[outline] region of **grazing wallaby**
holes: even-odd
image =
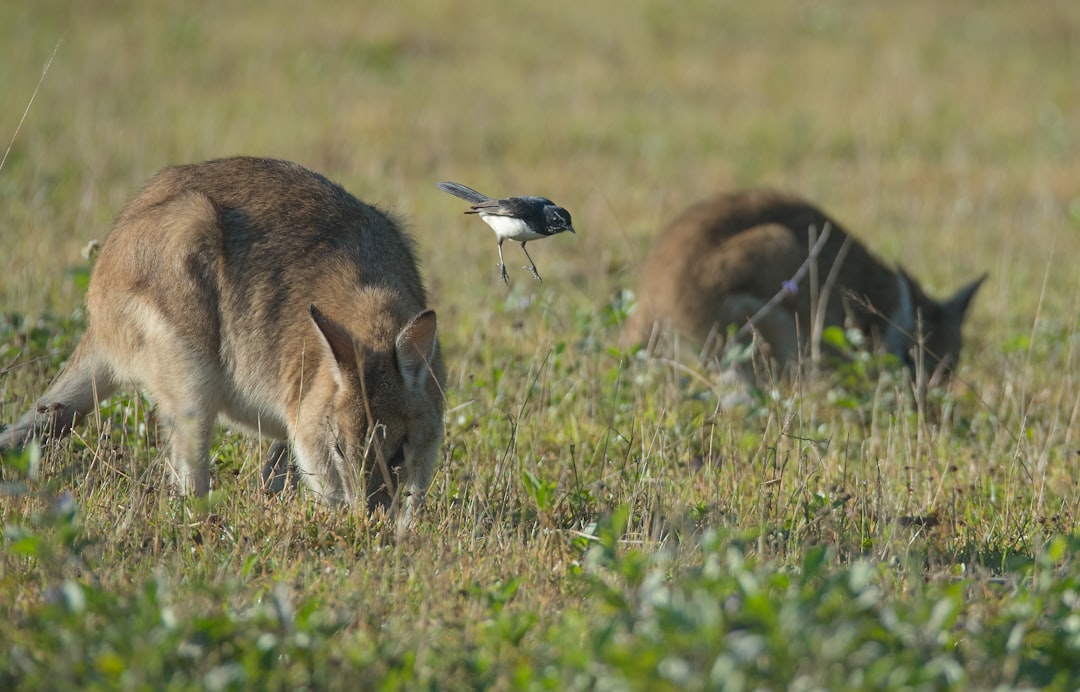
[[[914,368],[916,351],[922,354],[921,370],[931,382],[944,382],[956,364],[961,347],[961,327],[966,312],[985,275],[965,286],[944,302],[929,298],[907,273],[887,267],[827,215],[800,197],[767,190],[756,190],[722,195],[691,206],[662,232],[642,269],[637,308],[626,324],[624,341],[653,344],[658,333],[669,327],[707,349],[707,342],[724,338],[728,325],[742,326],[755,316],[754,326],[781,367],[799,362],[813,329],[812,295],[817,294],[825,326],[844,324],[845,318]],[[812,237],[819,237],[828,232],[815,257],[817,285],[811,289],[808,278],[793,286],[789,283],[808,259]],[[761,311],[783,289],[788,294],[776,305]]]
[[[30,439],[59,437],[126,381],[142,386],[171,430],[171,467],[179,492],[205,496],[210,489],[210,437],[218,413],[262,435],[291,442],[299,475],[321,499],[353,505],[370,498],[389,499],[382,484],[397,474],[405,508],[397,515],[402,528],[428,488],[443,438],[443,362],[436,334],[436,314],[430,309],[410,238],[385,214],[359,200],[328,179],[297,164],[276,160],[241,157],[166,168],[154,177],[119,216],[93,268],[87,295],[88,329],[64,369],[28,414],[0,433],[0,449],[24,446]]]

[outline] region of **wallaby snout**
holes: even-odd
[[[124,383],[132,383],[146,390],[171,433],[169,463],[180,492],[202,495],[210,490],[210,448],[212,428],[219,415],[292,446],[297,474],[324,500],[354,504],[394,495],[403,506],[399,519],[409,517],[429,485],[443,437],[443,366],[434,311],[430,311],[411,240],[393,219],[322,176],[299,165],[277,160],[240,157],[166,168],[154,177],[119,216],[93,268],[87,296],[89,327],[67,365],[33,408],[16,423],[0,433],[0,449],[22,446],[32,438],[58,437]]]
[[[791,367],[803,359],[816,326],[852,324],[921,374],[943,383],[955,368],[962,347],[961,328],[969,307],[985,275],[969,283],[943,302],[929,297],[908,273],[887,267],[833,219],[802,198],[765,189],[726,194],[692,205],[661,232],[642,269],[638,292],[639,304],[624,328],[624,343],[653,344],[666,331],[678,333],[700,347],[722,340],[730,324],[742,329],[749,321],[766,344],[773,360],[782,367]],[[814,267],[796,286],[788,285],[808,260],[814,239],[822,239],[811,261]],[[772,302],[787,285],[786,295],[777,304]]]

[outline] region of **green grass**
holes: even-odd
[[[0,146],[14,135],[50,54],[60,45],[0,173],[0,421],[11,422],[41,393],[85,327],[86,243],[106,236],[110,222],[147,177],[165,165],[240,153],[290,158],[325,172],[362,198],[402,214],[417,237],[449,365],[446,447],[422,524],[398,543],[381,518],[311,506],[301,493],[268,499],[257,490],[264,444],[228,431],[217,442],[212,506],[193,508],[170,494],[148,402],[118,398],[59,448],[5,461],[0,509],[0,688],[759,689],[1078,687],[1080,679],[1080,540],[1078,518],[1080,167],[1080,6],[1074,2],[744,3],[495,3],[253,3],[81,3],[46,1],[0,4]],[[959,380],[920,409],[901,380],[863,361],[817,381],[760,392],[746,409],[723,411],[714,375],[693,365],[650,364],[617,349],[620,290],[630,288],[654,234],[683,206],[720,189],[760,184],[790,188],[822,204],[885,258],[901,262],[940,295],[987,269],[992,276],[975,301]],[[518,269],[521,251],[508,246],[510,290],[498,279],[494,236],[433,183],[458,179],[490,194],[543,193],[571,209],[578,233],[530,246],[545,283]]]

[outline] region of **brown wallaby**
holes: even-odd
[[[0,450],[23,446],[32,438],[58,438],[126,381],[144,388],[171,431],[171,467],[179,492],[205,496],[210,488],[211,430],[219,414],[264,436],[291,442],[299,475],[321,499],[353,505],[371,498],[389,500],[384,484],[397,474],[404,506],[397,519],[404,526],[429,485],[443,439],[444,367],[436,332],[436,314],[429,308],[411,240],[388,215],[362,202],[326,178],[297,164],[277,160],[241,157],[166,168],[151,179],[118,218],[93,268],[87,295],[88,329],[62,372],[28,413],[0,434]]]
[[[804,199],[768,189],[724,194],[689,207],[662,232],[643,267],[638,293],[638,306],[625,327],[624,342],[654,344],[656,336],[668,327],[704,348],[725,336],[728,325],[742,327],[754,316],[754,328],[768,346],[773,359],[782,366],[795,364],[804,355],[814,320],[812,297],[818,300],[824,325],[843,325],[846,318],[891,353],[942,383],[955,368],[961,347],[961,329],[965,314],[985,275],[968,284],[944,301],[932,300],[906,272],[887,267],[826,214]],[[825,235],[812,262],[817,285],[810,286],[810,278],[792,285],[791,281],[807,263],[813,239]],[[787,293],[776,305],[765,307],[782,290]],[[916,366],[915,350],[923,355]]]

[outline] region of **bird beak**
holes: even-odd
[[[567,230],[569,230],[569,232],[574,233],[576,234],[574,228],[571,226],[567,226]]]

